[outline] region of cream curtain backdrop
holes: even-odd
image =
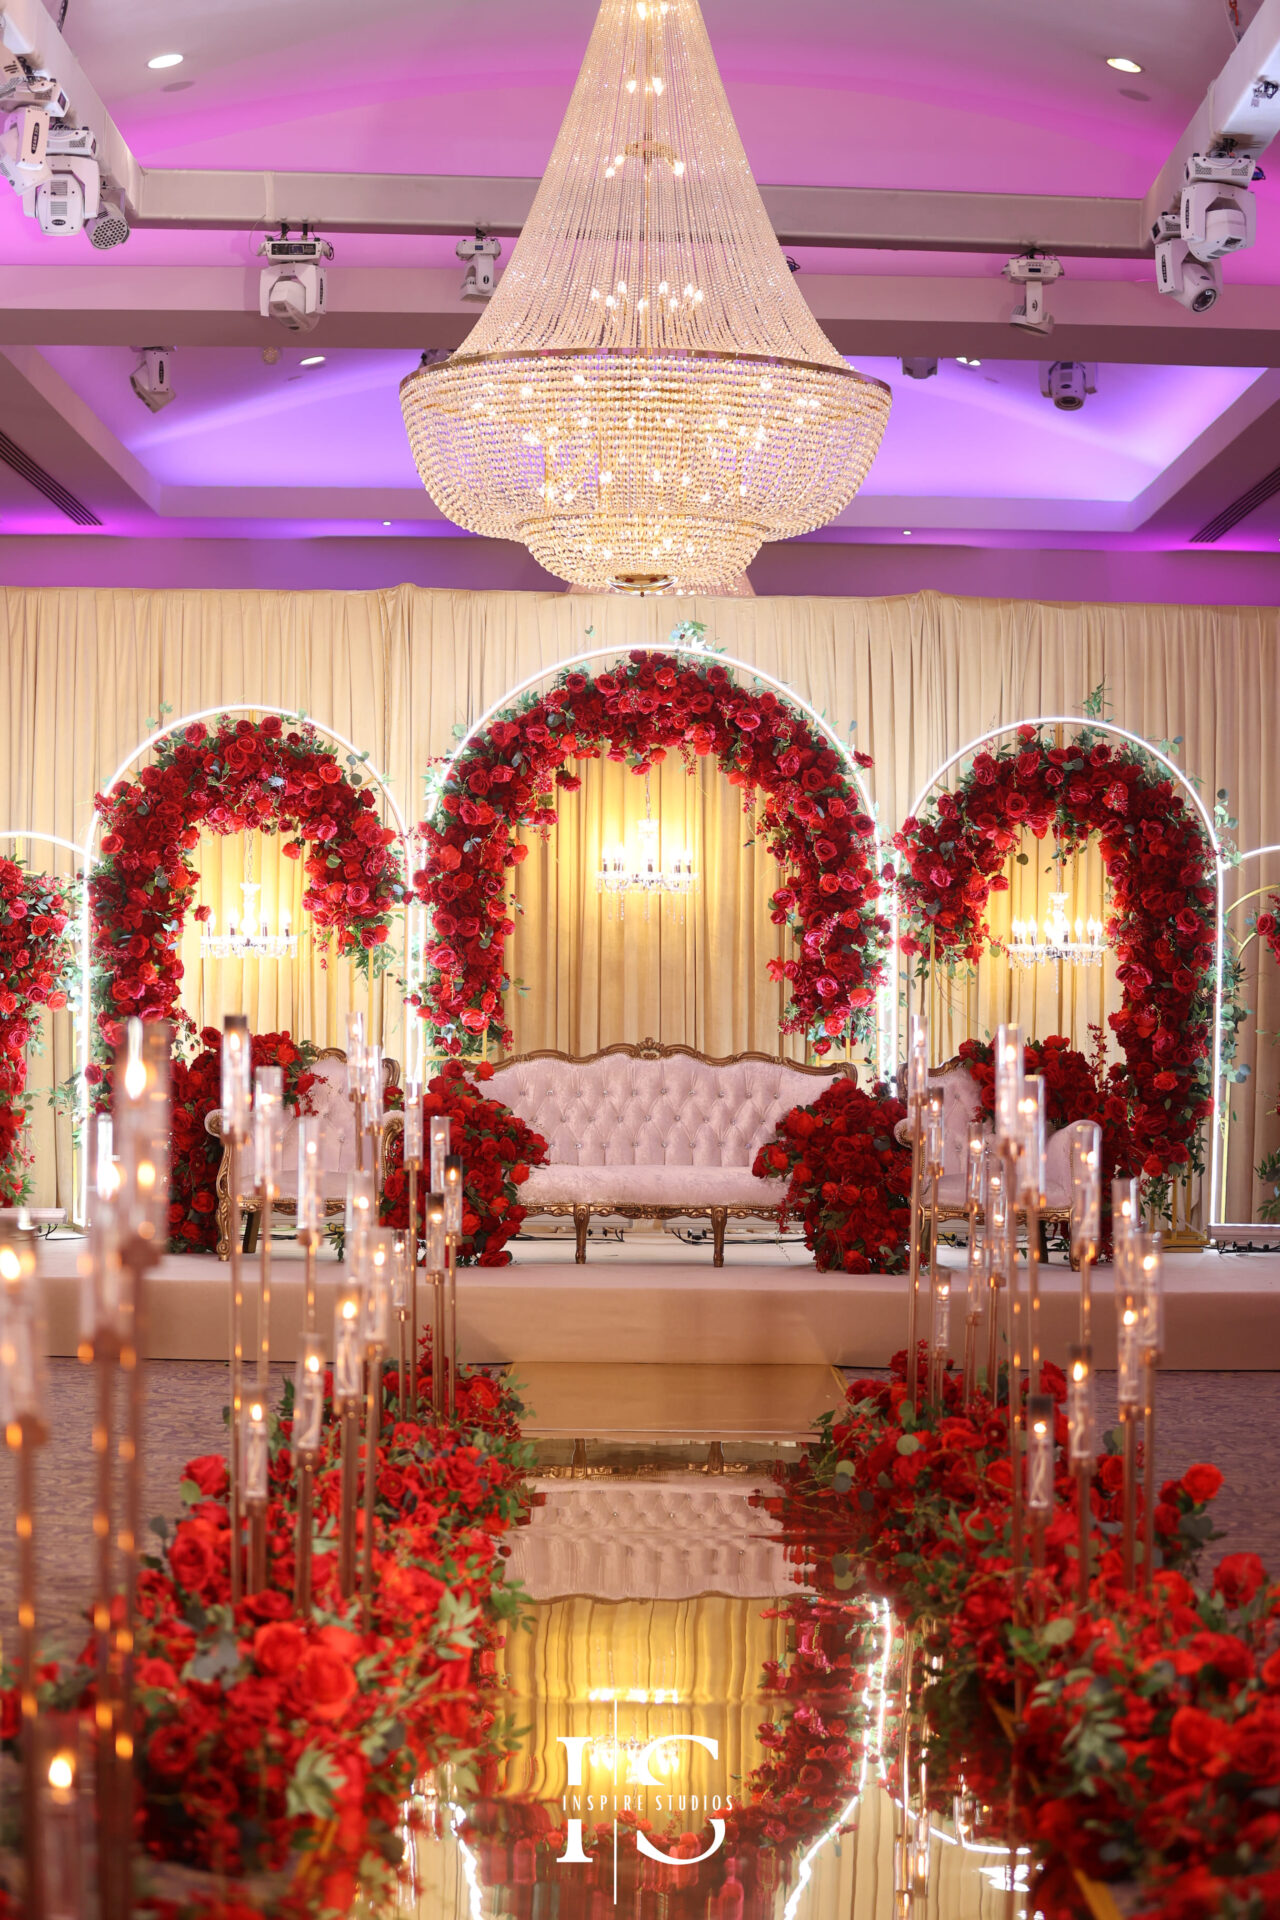
[[[1154,741],[1182,736],[1180,761],[1208,795],[1227,787],[1243,848],[1280,839],[1280,779],[1273,742],[1280,705],[1280,651],[1276,610],[962,600],[932,593],[877,600],[784,598],[663,601],[396,588],[374,594],[0,589],[8,699],[1,717],[3,824],[84,839],[95,789],[146,734],[148,717],[253,699],[306,712],[355,740],[389,778],[409,819],[419,817],[425,768],[452,748],[456,724],[470,724],[518,683],[588,648],[661,647],[679,619],[704,620],[713,644],[790,685],[876,763],[870,778],[886,832],[898,825],[922,783],[951,752],[991,726],[1039,713],[1078,711],[1087,691],[1105,682],[1111,719]],[[722,1051],[776,1046],[777,995],[762,974],[778,936],[764,921],[771,863],[750,849],[737,793],[705,767],[694,784],[666,766],[653,794],[670,845],[687,834],[703,879],[686,908],[630,906],[621,920],[594,893],[599,840],[643,811],[642,783],[614,767],[592,766],[557,838],[535,848],[518,879],[524,914],[512,942],[511,969],[529,987],[511,1009],[518,1045],[557,1044],[580,1050],[649,1033]],[[1254,1035],[1280,1028],[1280,970],[1253,943],[1244,1060],[1256,1069],[1234,1100],[1230,1212],[1247,1218],[1258,1196],[1250,1167],[1280,1140],[1273,1107],[1280,1062]],[[322,1043],[339,1041],[350,988],[344,969],[322,970],[306,940],[296,967],[269,979],[189,980],[207,1018],[220,1014],[219,993],[242,993],[254,1025],[285,1025]],[[948,1047],[974,1012],[981,1032],[1004,999],[994,970],[945,1033]],[[72,1070],[69,1030],[56,1018],[52,1049],[32,1066],[34,1090]],[[239,845],[207,851],[208,899],[238,875]],[[399,1051],[398,988],[389,984],[374,1000],[390,1051]],[[52,1122],[36,1109],[42,1198],[54,1190]],[[1101,1009],[1095,984],[1083,983],[1075,1013],[1077,1042]],[[1056,994],[1042,981],[1032,1024],[1041,1033],[1056,1023]],[[1048,891],[1045,847],[1022,874]],[[262,848],[257,867],[268,881],[275,855]],[[1083,898],[1099,877],[1074,876]],[[64,1146],[56,1188],[67,1191]]]

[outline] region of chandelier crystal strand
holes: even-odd
[[[792,537],[828,522],[854,498],[878,449],[889,411],[889,389],[846,366],[797,292],[746,161],[696,0],[603,0],[568,111],[525,228],[481,320],[455,355],[418,368],[400,387],[413,454],[425,486],[450,519],[480,534],[521,540],[547,570],[588,589],[710,589],[741,574],[764,540]]]
[[[1105,926],[1102,920],[1076,918],[1073,926],[1067,915],[1067,893],[1052,892],[1042,937],[1035,921],[1013,920],[1007,951],[1010,964],[1024,970],[1059,961],[1088,966],[1102,966],[1107,950]]]
[[[252,843],[246,835],[243,878],[240,884],[242,900],[239,920],[232,912],[225,933],[217,933],[212,917],[202,928],[201,955],[208,960],[279,960],[295,957],[297,950],[297,935],[291,932],[287,909],[282,915],[279,929],[273,933],[260,913],[258,898],[262,887],[253,878]]]

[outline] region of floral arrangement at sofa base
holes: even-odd
[[[882,1084],[867,1093],[849,1079],[839,1079],[811,1105],[794,1108],[779,1122],[773,1138],[759,1149],[752,1171],[759,1178],[787,1178],[788,1184],[778,1212],[781,1225],[794,1215],[803,1221],[806,1242],[820,1271],[903,1271],[909,1258],[911,1153],[894,1139],[893,1128],[907,1110]]]
[[[1051,744],[1042,727],[1023,726],[1011,742],[979,752],[955,789],[936,793],[918,818],[907,818],[893,842],[906,863],[898,882],[903,912],[902,949],[920,956],[920,964],[979,961],[989,938],[985,916],[989,894],[1010,885],[1003,869],[1025,829],[1040,840],[1052,832],[1064,853],[1083,847],[1096,834],[1111,888],[1112,912],[1108,927],[1124,1001],[1109,1023],[1124,1054],[1123,1084],[1139,1167],[1148,1177],[1161,1178],[1196,1163],[1198,1130],[1211,1108],[1216,890],[1215,852],[1202,822],[1158,762],[1131,741],[1109,742],[1101,728],[1086,726],[1061,745]]]
[[[359,1896],[375,1902],[391,1894],[402,1862],[405,1809],[418,1779],[445,1761],[465,1779],[479,1752],[495,1738],[496,1707],[487,1694],[496,1634],[518,1608],[518,1594],[502,1580],[502,1538],[527,1512],[528,1452],[519,1439],[519,1402],[483,1373],[462,1376],[452,1423],[411,1418],[392,1367],[378,1449],[374,1604],[366,1625],[358,1600],[343,1602],[336,1588],[335,1518],[338,1505],[338,1430],[327,1398],[323,1448],[315,1480],[314,1612],[301,1618],[293,1610],[296,1485],[291,1461],[289,1396],[272,1428],[266,1585],[232,1607],[226,1465],[220,1454],[191,1461],[181,1487],[185,1512],[175,1523],[152,1522],[157,1548],[144,1559],[135,1661],[139,1908],[162,1915],[308,1920],[315,1914],[346,1914]],[[92,1661],[70,1670],[43,1669],[42,1705],[93,1716]],[[18,1718],[11,1673],[0,1679],[0,1747],[13,1752]],[[424,1341],[417,1384],[429,1391],[430,1348]]]
[[[25,1092],[28,1054],[41,1008],[55,1011],[65,1007],[78,977],[78,959],[72,927],[75,913],[75,887],[46,874],[32,873],[13,860],[0,859],[0,1205],[18,1205],[30,1198],[30,1151],[25,1138],[25,1123],[32,1102]]]
[[[511,1262],[505,1243],[517,1233],[526,1216],[519,1202],[519,1191],[533,1167],[545,1163],[548,1150],[546,1141],[502,1103],[485,1095],[480,1087],[495,1072],[491,1064],[449,1061],[427,1087],[423,1102],[425,1115],[447,1114],[451,1121],[451,1150],[462,1156],[464,1169],[463,1232],[458,1251],[459,1263],[498,1266]],[[403,1135],[398,1129],[389,1142],[381,1218],[392,1227],[408,1228],[408,1178],[403,1165]],[[419,1182],[419,1207],[425,1203],[425,1185]],[[397,1089],[394,1098],[400,1104],[404,1095]]]
[[[126,1018],[175,1019],[183,977],[179,949],[183,922],[198,886],[198,873],[189,861],[203,831],[221,835],[253,831],[286,833],[285,855],[305,862],[304,908],[320,937],[336,937],[337,951],[374,973],[387,963],[391,912],[404,898],[403,880],[393,848],[397,836],[378,819],[374,790],[364,783],[360,755],[343,756],[303,719],[288,725],[276,714],[257,721],[229,716],[172,730],[157,743],[153,762],[94,801],[102,822],[100,856],[90,881],[92,991],[99,1051],[118,1044]]]
[[[791,996],[782,1030],[808,1033],[819,1052],[866,1025],[885,969],[888,922],[880,911],[873,821],[841,755],[801,710],[771,689],[743,685],[716,659],[635,650],[605,669],[571,668],[497,717],[452,760],[433,815],[420,828],[426,858],[413,886],[432,914],[425,1003],[441,1044],[450,1052],[479,1051],[482,1038],[509,1045],[501,999],[509,984],[503,946],[515,928],[507,895],[508,875],[527,853],[517,834],[556,825],[556,795],[582,785],[571,763],[608,755],[642,774],[675,750],[690,769],[711,756],[757,808],[753,829],[783,866],[783,883],[773,896],[773,923],[790,931],[794,951],[769,963],[770,975],[786,982]],[[866,755],[854,754],[858,767],[871,766]]]
[[[1035,1841],[1044,1869],[1034,1900],[1048,1920],[1079,1912],[1078,1892],[1062,1862],[1093,1876],[1137,1883],[1125,1910],[1160,1920],[1272,1914],[1280,1897],[1280,1587],[1249,1552],[1226,1556],[1206,1586],[1193,1583],[1197,1559],[1213,1532],[1206,1508],[1223,1481],[1215,1466],[1198,1464],[1162,1486],[1154,1515],[1159,1561],[1148,1598],[1126,1592],[1117,1540],[1121,1469],[1111,1436],[1089,1491],[1098,1553],[1088,1609],[1077,1609],[1075,1477],[1066,1464],[1062,1375],[1046,1366],[1044,1386],[1056,1399],[1056,1507],[1047,1532],[1044,1570],[1028,1572],[1024,1604],[1015,1605],[1011,1574],[1011,1499],[1006,1410],[980,1394],[962,1406],[957,1377],[948,1373],[943,1404],[913,1417],[901,1354],[889,1380],[853,1381],[843,1411],[827,1421],[799,1467],[782,1471],[780,1494],[765,1503],[816,1542],[818,1583],[886,1594],[933,1666],[923,1700],[930,1788],[945,1800],[961,1786],[992,1801],[1004,1794],[1016,1764],[1022,1830]],[[989,1701],[1013,1728],[1013,1744],[990,1737]],[[1022,1718],[1013,1723],[1016,1681],[1026,1693]]]

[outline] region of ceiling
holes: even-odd
[[[704,13],[754,173],[765,188],[862,189],[877,244],[846,244],[851,202],[808,199],[840,244],[790,244],[802,290],[842,353],[895,388],[891,427],[866,487],[829,537],[1178,549],[1276,466],[1280,401],[1274,342],[1280,322],[1280,185],[1259,181],[1259,245],[1226,264],[1224,297],[1202,321],[1158,296],[1140,244],[1089,252],[1094,214],[1145,233],[1140,206],[1231,53],[1259,0],[1081,0],[1067,9],[1045,0],[790,0],[703,0]],[[0,184],[0,428],[99,520],[101,535],[282,537],[323,534],[450,533],[415,479],[395,391],[422,348],[458,345],[478,311],[460,302],[454,243],[468,219],[423,221],[435,231],[335,231],[329,315],[302,344],[258,316],[255,225],[141,228],[113,252],[42,236]],[[140,167],[186,182],[272,170],[360,179],[370,209],[408,174],[518,184],[537,179],[550,151],[596,8],[583,0],[367,0],[357,14],[337,0],[69,0],[61,57],[79,70]],[[1015,295],[1000,273],[1010,247],[986,248],[988,197],[1084,240],[1050,299],[1059,324],[1048,340],[1009,327]],[[0,534],[68,532],[66,509],[7,467],[0,469]],[[1054,357],[1097,362],[1097,392],[1079,414],[1058,413],[1039,391],[1038,363]],[[176,402],[152,416],[127,381],[141,344],[173,345]],[[1277,552],[1280,508],[1265,499],[1209,544]],[[904,379],[901,354],[939,356],[935,379]],[[184,54],[181,66],[153,73],[146,60],[167,50]],[[1136,76],[1106,66],[1113,53],[1140,63]],[[1263,163],[1280,184],[1280,147]]]

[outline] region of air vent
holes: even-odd
[[[103,524],[98,516],[11,440],[4,432],[0,430],[0,460],[59,509],[68,519],[80,526],[99,526]]]
[[[1191,537],[1192,543],[1214,543],[1280,491],[1280,467],[1276,467],[1220,512]]]

